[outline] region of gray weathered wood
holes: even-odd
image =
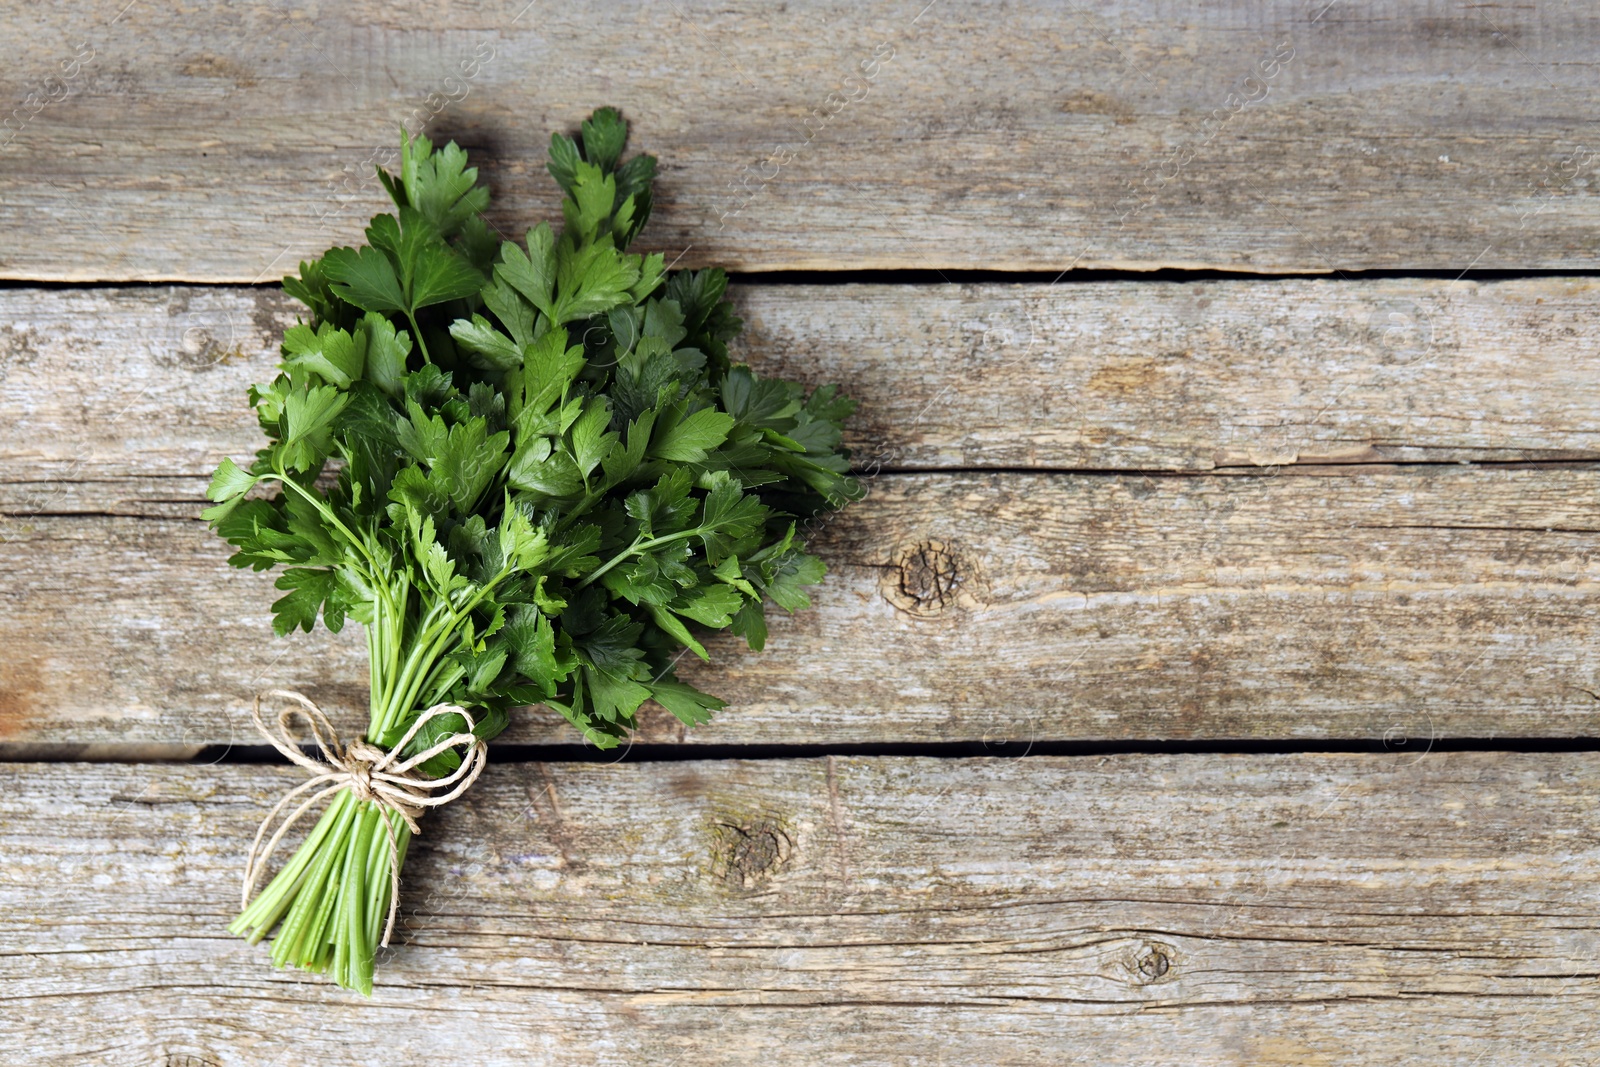
[[[546,138],[601,104],[618,104],[635,123],[636,145],[663,159],[658,215],[646,242],[682,262],[756,270],[842,267],[1036,269],[1191,266],[1267,271],[1396,268],[1593,267],[1600,236],[1590,131],[1600,20],[1585,4],[1442,7],[1428,0],[1224,2],[1179,11],[1159,2],[862,5],[817,0],[768,4],[437,5],[418,1],[282,5],[261,0],[218,7],[69,1],[0,11],[7,58],[0,84],[0,276],[17,279],[258,281],[358,234],[382,201],[370,160],[396,144],[398,123],[421,123],[470,147],[499,195],[494,221],[513,234],[555,207],[543,165]]]
[[[685,675],[735,705],[708,726],[688,731],[664,713],[649,716],[640,740],[739,743],[975,741],[1014,753],[1032,740],[1076,738],[1407,738],[1593,734],[1600,677],[1594,556],[1600,468],[1488,469],[1443,465],[1337,474],[1217,475],[908,474],[879,477],[866,500],[815,530],[815,547],[833,568],[810,611],[776,619],[768,649],[760,655],[718,638],[708,667],[686,659]],[[368,678],[359,632],[271,637],[272,576],[228,569],[225,545],[196,520],[68,515],[11,518],[0,525],[0,740],[16,743],[255,744],[245,711],[255,691],[285,686],[315,693],[355,729]],[[575,741],[575,736],[553,712],[520,715],[508,741]]]
[[[839,381],[861,402],[848,438],[863,468],[1209,469],[1217,465],[1330,461],[1595,459],[1600,456],[1600,370],[1587,338],[1600,287],[1593,279],[1542,278],[1482,284],[1421,280],[934,286],[736,286],[735,300],[748,325],[737,352],[763,371],[818,384]],[[159,287],[103,290],[0,290],[0,513],[93,511],[186,514],[221,456],[248,457],[259,445],[259,431],[244,395],[250,383],[271,379],[283,328],[295,322],[295,306],[277,291]]]
[[[424,828],[406,868],[404,925],[368,1003],[313,976],[271,970],[264,948],[230,938],[222,928],[238,904],[238,871],[257,818],[302,773],[288,768],[64,765],[0,767],[0,1030],[10,1063],[373,1064],[373,1044],[392,1044],[382,1063],[583,1064],[955,1064],[1391,1065],[1590,1064],[1600,1057],[1593,969],[1600,941],[1594,824],[1600,765],[1592,754],[1435,753],[1427,756],[1157,757],[948,761],[879,759],[604,765],[499,765]]]

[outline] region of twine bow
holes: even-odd
[[[282,838],[310,808],[343,789],[349,789],[357,799],[377,805],[388,838],[391,888],[389,912],[381,943],[386,948],[398,913],[400,860],[392,813],[402,819],[414,835],[421,830],[417,821],[427,808],[441,806],[459,797],[476,779],[487,763],[487,744],[470,732],[475,724],[470,714],[457,705],[437,704],[422,713],[392,749],[386,751],[359,738],[344,746],[327,716],[307,697],[295,691],[272,690],[257,695],[251,717],[262,736],[286,757],[312,774],[311,779],[289,791],[263,820],[254,839],[244,871],[243,906],[247,907],[263,868]],[[403,762],[396,762],[399,754],[428,721],[447,714],[458,714],[467,721],[467,732],[453,733]],[[460,766],[448,776],[428,779],[414,768],[457,745],[471,746]],[[323,757],[321,761],[302,753],[291,730],[291,721],[298,716],[305,720]],[[278,713],[276,733],[264,723],[261,712],[262,699],[275,696],[293,702]],[[285,818],[262,849],[262,839],[282,811],[299,795],[313,789],[317,790]]]

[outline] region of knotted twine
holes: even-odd
[[[243,907],[248,907],[259,876],[281,839],[314,805],[346,788],[358,799],[376,804],[388,838],[391,889],[389,910],[381,944],[387,948],[397,914],[401,863],[391,812],[403,820],[414,835],[421,831],[417,820],[427,808],[441,806],[459,797],[476,779],[487,763],[487,744],[470,732],[475,724],[469,712],[454,704],[437,704],[422,713],[392,749],[386,751],[359,738],[345,746],[324,712],[306,696],[295,691],[271,690],[257,695],[251,717],[260,734],[286,757],[312,774],[311,779],[289,791],[263,820],[254,839],[244,871]],[[428,721],[447,714],[461,715],[469,731],[451,734],[403,762],[396,762],[398,755]],[[460,766],[448,776],[428,778],[414,768],[457,745],[471,746]],[[321,762],[301,752],[291,730],[291,721],[298,716],[306,721],[323,758]],[[278,712],[276,734],[263,721],[261,711],[263,698],[275,697],[294,702]],[[298,795],[318,789],[283,821],[262,849],[262,838],[278,816]],[[441,795],[435,791],[454,786]]]

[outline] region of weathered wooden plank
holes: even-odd
[[[641,740],[699,743],[986,741],[1012,753],[1032,740],[1095,738],[1399,738],[1593,735],[1599,678],[1593,502],[1600,491],[1600,469],[1504,470],[1440,465],[1339,475],[1139,476],[924,474],[880,477],[865,501],[815,531],[815,546],[833,568],[811,611],[777,620],[766,652],[756,655],[718,638],[708,667],[689,660],[687,676],[735,705],[709,726],[686,732],[668,715],[649,717]],[[246,712],[253,693],[269,687],[302,688],[354,717],[365,701],[366,669],[359,634],[270,637],[271,575],[229,570],[226,547],[198,521],[77,515],[9,519],[0,529],[0,739],[14,743],[254,744]],[[522,715],[507,740],[575,741],[554,712]]]
[[[739,352],[761,370],[815,383],[839,381],[862,402],[848,439],[863,468],[1202,469],[1269,462],[1600,459],[1600,377],[1586,336],[1600,288],[1595,279],[1540,278],[1480,284],[1422,280],[935,286],[737,285],[734,299],[749,324]],[[270,379],[282,330],[294,321],[295,306],[274,290],[156,288],[0,291],[0,513],[102,511],[185,515],[221,456],[248,457],[259,445],[259,432],[244,396],[249,383]]]
[[[1354,4],[1229,0],[1174,14],[1166,3],[1009,3],[1004,10],[947,3],[866,7],[827,0],[766,4],[439,5],[417,1],[280,4],[259,0],[220,7],[68,2],[7,6],[0,19],[9,59],[0,78],[0,276],[16,279],[258,281],[333,243],[349,243],[381,201],[371,162],[394,147],[396,125],[427,126],[472,148],[500,197],[494,220],[509,234],[554,211],[543,164],[545,138],[601,104],[618,104],[636,122],[637,147],[660,154],[665,166],[650,244],[687,264],[717,263],[748,270],[838,267],[1060,269],[1079,267],[1217,266],[1260,271],[1390,268],[1594,267],[1600,215],[1590,191],[1596,154],[1587,144],[1600,20],[1587,4],[1449,8],[1424,0]]]
[[[1146,757],[953,761],[878,759],[603,765],[499,765],[424,828],[406,868],[404,928],[369,1003],[307,975],[271,971],[265,954],[222,931],[237,903],[239,868],[257,817],[301,772],[256,766],[9,765],[0,771],[1,1034],[17,1063],[368,1064],[370,1042],[393,1043],[396,1063],[711,1063],[1034,1064],[1588,1064],[1600,1056],[1592,962],[1600,948],[1594,824],[1600,765],[1592,754],[1437,753],[1428,756]]]

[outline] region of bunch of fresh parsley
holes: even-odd
[[[279,376],[249,394],[269,443],[246,468],[225,459],[210,485],[208,519],[236,551],[232,564],[259,569],[285,564],[274,609],[278,634],[354,619],[365,626],[370,656],[370,743],[393,748],[422,710],[444,702],[470,710],[479,738],[498,735],[515,706],[555,708],[593,744],[612,747],[634,726],[637,710],[651,698],[690,725],[724,704],[674,676],[684,649],[706,658],[695,628],[730,629],[759,650],[766,639],[765,601],[796,611],[825,568],[797,539],[796,521],[860,496],[838,441],[853,403],[834,390],[762,378],[728,355],[739,328],[720,269],[667,273],[661,256],[625,252],[650,215],[654,157],[621,158],[628,129],[615,110],[601,109],[583,123],[579,137],[553,136],[548,169],[565,193],[561,232],[541,223],[521,243],[503,239],[482,218],[490,197],[459,147],[405,137],[400,174],[379,173],[398,210],[372,219],[364,248],[335,248],[283,283],[313,317],[285,332]],[[234,924],[257,940],[283,921],[273,960],[322,971],[332,964],[339,983],[370,992],[377,922],[388,907],[389,880],[371,877],[383,835],[377,810],[341,792],[298,854]],[[467,725],[459,715],[430,720],[405,751],[420,752]],[[432,776],[460,765],[450,749],[422,766]]]

